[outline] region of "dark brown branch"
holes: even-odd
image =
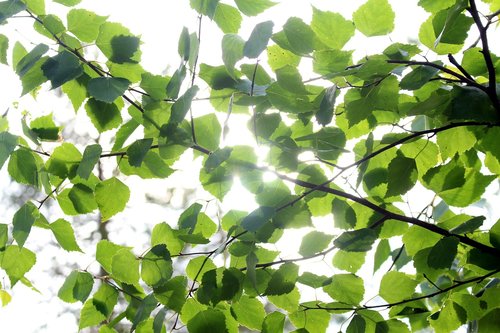
[[[495,67],[491,56],[487,34],[487,28],[490,25],[484,26],[479,15],[475,1],[476,0],[469,0],[470,7],[468,9],[479,31],[481,43],[482,43],[482,52],[483,56],[486,66],[488,70],[488,87],[487,92],[496,110],[500,113],[500,102],[496,92],[496,76]]]
[[[473,77],[460,65],[451,53],[449,53],[448,56],[449,61],[458,69],[459,69],[462,74],[469,79],[469,80],[474,81]]]

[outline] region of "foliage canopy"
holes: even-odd
[[[150,243],[138,245],[124,238],[120,244],[103,239],[93,245],[100,272],[83,267],[70,273],[58,293],[60,300],[70,303],[82,302],[78,328],[99,327],[99,332],[116,332],[117,324],[129,322],[131,331],[158,332],[184,327],[190,332],[237,332],[240,326],[263,332],[323,332],[337,320],[347,332],[402,332],[430,327],[437,332],[449,332],[467,323],[472,330],[488,331],[499,324],[500,222],[466,209],[485,202],[485,194],[500,174],[500,114],[499,89],[500,59],[490,48],[500,10],[500,1],[422,0],[418,3],[429,15],[418,31],[418,41],[389,43],[381,53],[354,59],[351,39],[385,36],[394,31],[396,14],[388,0],[367,0],[350,17],[313,7],[311,22],[291,16],[282,27],[270,21],[258,22],[247,39],[238,35],[242,22],[276,5],[269,0],[190,0],[190,7],[199,14],[199,31],[181,31],[175,68],[169,75],[146,72],[141,66],[141,40],[126,27],[78,6],[79,0],[53,0],[68,9],[65,17],[47,13],[44,0],[10,0],[0,2],[0,23],[10,25],[17,16],[33,22],[40,39],[30,48],[0,33],[0,62],[11,67],[22,81],[22,95],[50,94],[46,86],[67,96],[75,112],[86,114],[98,133],[113,132],[111,145],[92,140],[83,145],[61,135],[64,124],[58,124],[51,114],[23,118],[21,133],[10,128],[6,116],[0,120],[0,167],[6,168],[13,181],[35,190],[33,197],[18,208],[10,223],[0,225],[0,267],[11,283],[0,287],[0,299],[6,305],[17,282],[31,286],[29,272],[39,254],[29,249],[36,240],[29,237],[33,228],[47,229],[65,251],[82,251],[70,217],[91,214],[106,224],[125,209],[135,189],[126,184],[130,178],[163,179],[175,173],[174,163],[188,151],[202,165],[197,174],[200,186],[221,204],[237,178],[254,197],[258,207],[249,213],[224,207],[221,216],[209,216],[200,201],[193,201],[175,223],[160,222],[150,232]],[[222,30],[222,58],[217,65],[205,64],[199,51],[202,21]],[[226,141],[229,120],[238,113],[246,117],[254,143],[236,146]],[[289,236],[292,229],[304,229],[294,257],[283,257],[273,246]],[[310,271],[308,261],[326,260],[330,273]],[[43,209],[52,199],[62,211],[55,219]],[[99,170],[103,163],[113,163],[114,173],[105,177]],[[380,280],[376,291],[368,288],[372,275]],[[203,100],[208,100],[213,109],[197,112]],[[316,76],[306,80],[309,65]]]

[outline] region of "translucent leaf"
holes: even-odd
[[[274,24],[272,21],[267,21],[259,23],[255,26],[249,38],[246,42],[244,46],[244,55],[249,58],[257,58],[266,48],[270,38],[271,38]]]
[[[116,214],[124,210],[127,203],[130,197],[130,192],[129,187],[116,178],[114,177],[97,184],[95,191],[95,198],[101,213],[101,221],[103,222],[108,220]]]
[[[331,243],[333,236],[325,234],[321,232],[317,231],[311,231],[311,232],[303,236],[301,245],[299,250],[299,254],[306,257],[307,256],[313,255],[322,251],[328,247]]]
[[[349,252],[341,250],[338,250],[335,254],[332,261],[333,266],[351,273],[356,273],[362,266],[365,262],[366,256],[366,252]]]
[[[269,0],[255,0],[251,1],[241,0],[235,0],[235,2],[238,8],[244,15],[251,16],[255,16],[263,12],[269,8],[277,4]]]
[[[14,286],[19,280],[23,278],[26,273],[32,268],[36,261],[36,254],[26,248],[22,248],[16,245],[8,245],[2,253],[2,260],[0,260],[0,266],[6,273],[9,277],[12,286]]]
[[[73,228],[69,222],[63,219],[58,219],[49,225],[49,226],[55,237],[57,241],[64,250],[69,251],[74,251],[83,252],[77,243],[74,232]]]
[[[65,302],[70,303],[74,303],[78,301],[84,303],[90,294],[92,290],[93,285],[94,281],[92,275],[87,272],[72,271],[66,278],[58,293],[58,297]]]
[[[4,21],[9,18],[22,11],[26,9],[26,5],[22,2],[17,0],[8,0],[10,1],[6,1],[0,2],[0,24],[3,24]]]
[[[335,85],[324,90],[324,94],[321,100],[320,106],[319,110],[315,114],[316,119],[320,125],[326,126],[332,121],[336,99],[340,92],[339,91],[338,87]]]
[[[300,294],[296,287],[289,292],[285,294],[277,295],[268,295],[267,297],[270,302],[276,306],[288,312],[292,312],[297,310],[299,306]]]
[[[126,249],[126,247],[115,244],[107,240],[102,240],[97,243],[96,249],[96,259],[107,272],[111,272],[112,259],[114,255],[118,253],[118,251],[122,249]]]
[[[86,112],[95,127],[100,133],[113,129],[117,127],[121,124],[122,120],[121,114],[119,109],[115,103],[110,104],[110,103],[100,101],[94,98],[90,98],[85,105]]]
[[[134,331],[138,324],[144,321],[150,317],[151,313],[157,306],[158,301],[156,299],[153,293],[151,293],[142,299],[137,310],[133,319],[132,322],[131,332]]]
[[[38,139],[44,141],[42,140],[49,141],[55,141],[59,139],[59,134],[61,127],[56,126],[53,120],[53,114],[48,115],[39,117],[30,122],[30,126],[31,130],[36,134]]]
[[[219,27],[224,33],[237,33],[241,25],[242,18],[240,13],[237,9],[232,6],[227,5],[220,2],[217,6],[214,17],[213,19]]]
[[[8,165],[8,171],[13,180],[19,183],[33,186],[38,187],[40,183],[39,174],[39,163],[37,156],[33,154],[33,153],[26,149],[20,148],[12,153]]]
[[[267,56],[269,65],[273,71],[286,65],[294,66],[296,67],[300,63],[301,57],[287,50],[282,48],[278,45],[270,45],[267,49]]]
[[[129,30],[119,23],[105,22],[100,27],[98,36],[96,42],[96,44],[106,57],[111,61],[117,63],[126,63],[128,62],[135,63],[139,62],[141,53],[139,47],[140,42],[139,38],[131,34]]]
[[[451,332],[457,329],[462,325],[466,323],[466,310],[456,303],[448,300],[444,302],[444,304],[440,311],[433,313],[429,318],[429,322],[432,328],[437,332]],[[486,328],[485,332],[489,331]],[[483,332],[481,325],[481,332]]]
[[[437,143],[439,147],[443,160],[454,157],[456,153],[457,154],[462,154],[473,147],[477,143],[477,139],[471,129],[467,127],[457,127],[438,133],[437,136]],[[457,140],[458,137],[461,140]]]
[[[294,289],[298,276],[298,271],[299,267],[295,264],[291,263],[285,263],[278,268],[272,275],[265,292],[266,295],[281,295],[289,293]]]
[[[16,241],[20,248],[22,248],[28,236],[35,221],[40,215],[40,213],[35,205],[31,202],[27,202],[14,214],[13,219],[13,228],[12,233],[13,237]]]
[[[219,146],[222,130],[220,123],[216,115],[212,113],[194,119],[194,125],[197,141],[199,145],[212,151],[216,150]]]
[[[197,281],[201,281],[201,277],[203,276],[205,272],[216,269],[215,265],[211,259],[206,257],[201,256],[190,260],[186,268],[186,274],[189,279]]]
[[[395,271],[390,271],[383,276],[380,284],[380,288],[379,292],[380,296],[390,303],[399,301],[404,300],[410,298],[413,294],[418,283],[414,280],[408,275],[404,273]]]
[[[359,333],[366,332],[366,323],[365,319],[361,316],[357,314],[355,315],[354,315],[347,328],[346,333]]]
[[[350,39],[354,35],[355,29],[353,22],[345,19],[342,15],[327,11],[323,11],[313,7],[313,15],[311,23],[311,28],[322,43],[333,49],[341,49]]]
[[[79,325],[79,329],[81,329],[99,324],[107,318],[103,313],[99,311],[96,305],[93,301],[93,299],[88,299],[85,303],[81,310],[80,315]]]
[[[8,228],[7,224],[0,224],[0,251],[4,251],[7,244],[8,238]]]
[[[379,242],[376,251],[374,255],[374,274],[381,266],[389,257],[391,253],[391,248],[387,239],[384,239]]]
[[[160,75],[154,75],[146,72],[141,75],[142,81],[141,79],[140,87],[146,91],[150,96],[152,98],[156,100],[162,100],[167,98],[166,89],[169,82],[169,79]]]
[[[123,78],[105,77],[100,77],[89,80],[87,87],[89,94],[97,100],[107,103],[112,103],[115,99],[124,94],[128,87],[130,83],[129,81]]]
[[[3,65],[8,65],[7,58],[7,52],[9,41],[7,37],[5,35],[1,34],[0,35],[0,63],[5,64]]]
[[[10,294],[4,290],[0,289],[0,301],[3,307],[9,304],[12,298]]]
[[[417,180],[417,168],[415,160],[413,158],[409,158],[398,152],[397,156],[389,163],[388,168],[388,175],[387,196],[400,195],[404,194],[410,190],[415,184]]]
[[[99,33],[100,26],[107,20],[107,16],[100,16],[90,11],[83,9],[72,9],[67,13],[68,30],[74,34],[79,39],[84,42],[90,43],[94,42],[97,38]]]
[[[211,19],[213,18],[216,11],[217,5],[218,7],[219,0],[190,0],[190,3],[191,7],[199,13],[207,16]]]
[[[185,117],[191,106],[192,101],[194,97],[195,97],[199,90],[198,86],[192,86],[180,97],[176,101],[172,106],[172,111],[169,122],[177,124],[181,122]]]
[[[360,303],[363,299],[365,290],[364,289],[364,284],[363,279],[353,274],[337,274],[332,277],[331,283],[323,287],[323,290],[331,297],[335,300],[351,305],[356,305]]]
[[[260,330],[262,329],[262,325],[266,314],[263,304],[259,300],[255,298],[251,298],[247,296],[242,296],[239,300],[231,305],[231,310],[235,315],[235,319],[242,325],[247,327],[251,329]]]
[[[238,60],[243,59],[243,50],[245,42],[242,38],[235,34],[226,34],[222,39],[222,59],[229,73],[233,75],[234,71],[234,67]]]
[[[283,30],[291,49],[291,51],[298,55],[308,54],[312,52],[314,48],[314,41],[316,37],[314,32],[309,25],[305,24],[300,18],[296,17],[290,17],[287,21],[283,27]]]
[[[70,7],[80,3],[82,1],[80,0],[54,0],[54,2],[62,4],[62,5]]]
[[[416,90],[420,88],[425,84],[439,72],[439,70],[435,68],[428,66],[419,66],[411,71],[411,72],[404,76],[400,83],[400,88],[408,90]]]
[[[162,285],[154,288],[154,294],[156,298],[160,303],[164,305],[169,309],[173,310],[179,313],[181,312],[182,308],[186,301],[187,289],[187,280],[185,276],[176,276],[168,281]]]
[[[283,332],[285,321],[285,315],[280,312],[276,311],[267,315],[265,319],[264,320],[262,327],[262,333],[268,333]]]
[[[52,89],[56,88],[69,81],[77,78],[83,73],[83,69],[78,58],[74,55],[68,51],[64,51],[59,53],[55,56],[47,59],[41,67],[45,76],[50,80],[52,85]]]
[[[221,311],[214,309],[208,309],[198,313],[192,318],[187,322],[187,327],[190,333],[195,333],[218,332],[226,332],[226,319],[224,315]]]
[[[393,31],[394,25],[395,14],[388,0],[369,0],[357,9],[353,14],[353,20],[358,30],[368,37],[375,36],[385,35]]]
[[[155,246],[148,251],[145,256],[142,257],[141,266],[141,276],[143,281],[150,286],[155,287],[161,286],[167,282],[170,278],[173,272],[172,263],[169,252],[164,244],[160,244]]]
[[[186,74],[186,67],[182,64],[174,73],[170,80],[168,81],[166,92],[168,97],[175,99],[177,98],[183,81],[184,81]],[[201,76],[201,71],[200,72],[200,78]],[[201,65],[200,68],[201,69]]]
[[[46,168],[48,172],[57,176],[62,179],[67,178],[72,178],[76,175],[76,171],[81,160],[82,156],[76,147],[72,143],[64,142],[54,150],[46,164]]]
[[[140,275],[139,274],[139,261],[133,253],[128,249],[121,249],[112,257],[111,264],[111,268],[112,276],[116,279],[122,282],[129,284],[134,284],[138,283]]]
[[[39,44],[36,46],[17,63],[16,67],[16,73],[21,77],[23,77],[42,57],[49,49],[47,45],[43,44]],[[1,6],[0,8],[0,14],[1,12]],[[1,15],[0,18],[1,21]],[[13,1],[16,2],[18,1]]]
[[[305,331],[303,332],[315,332],[319,333],[322,332],[326,332],[330,322],[331,316],[326,310],[319,310],[309,311],[309,313],[300,310],[290,314],[290,320],[295,327],[303,328]]]
[[[173,230],[167,223],[163,222],[156,225],[153,229],[151,236],[151,244],[154,248],[154,246],[160,244],[165,244],[170,253],[176,254],[180,252],[185,244],[177,238],[178,234],[177,230]]]

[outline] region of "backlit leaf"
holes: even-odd
[[[87,87],[89,94],[97,100],[107,103],[112,103],[115,99],[124,94],[128,87],[130,83],[129,81],[123,78],[105,77],[100,77],[89,80]]]
[[[126,185],[116,178],[114,177],[103,181],[96,186],[95,191],[95,198],[101,214],[101,221],[104,222],[108,220],[116,214],[124,210],[130,196],[130,190]]]
[[[394,24],[395,14],[388,0],[369,0],[357,9],[353,14],[353,20],[356,28],[365,35],[369,37],[374,36],[385,35],[391,32],[394,28]]]
[[[246,57],[251,58],[256,58],[266,49],[268,42],[271,37],[274,24],[272,21],[267,21],[259,23],[255,26],[249,38],[245,43],[243,52]]]

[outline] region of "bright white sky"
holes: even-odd
[[[189,8],[189,0],[146,0],[141,2],[129,0],[84,0],[78,7],[92,10],[101,15],[110,15],[109,21],[121,22],[137,35],[141,35],[143,56],[141,63],[146,70],[159,74],[166,70],[171,73],[178,64],[177,43],[183,25],[192,32],[197,30],[197,14]],[[88,255],[70,254],[48,247],[45,254],[39,256],[37,265],[28,274],[43,294],[35,293],[21,285],[14,289],[12,302],[6,308],[0,308],[0,330],[7,332],[77,332],[73,315],[69,313],[60,316],[60,300],[54,296],[62,282],[59,277],[51,281],[38,281],[39,276],[46,276],[56,263],[64,273],[69,273],[71,265],[77,261],[82,269],[91,263],[92,252]],[[144,204],[144,193],[148,192],[157,197],[165,196],[165,188],[175,186],[181,182],[183,186],[195,187],[197,183],[188,169],[173,179],[159,182],[145,181],[132,177],[127,180],[127,184],[134,189],[131,202],[142,202],[115,218],[109,227],[118,243],[122,239],[128,241],[132,239],[138,244],[147,243],[147,230],[153,224],[164,220],[175,221],[179,212],[159,208],[155,205]],[[427,14],[415,5],[417,0],[391,0],[396,15],[396,29],[390,36],[367,38],[358,36],[346,47],[356,49],[355,57],[359,57],[381,51],[392,41],[406,42],[410,39],[416,39],[419,23],[424,21]],[[276,6],[257,18],[246,19],[239,34],[246,40],[256,23],[272,19],[275,23],[275,32],[291,16],[298,16],[309,22],[311,14],[311,5],[323,10],[338,12],[349,18],[355,9],[365,2],[364,0],[310,0],[283,0]],[[10,109],[11,128],[19,128],[19,112],[28,109],[34,117],[51,112],[62,122],[74,116],[66,99],[56,99],[44,85],[36,103],[29,97],[21,99],[18,110]],[[200,61],[214,65],[221,65],[220,30],[204,17],[200,55]],[[0,113],[4,112],[20,95],[20,85],[16,75],[6,66],[0,64],[0,90],[2,94],[0,101]],[[36,44],[44,40],[30,33],[32,23],[30,19],[15,19],[8,23],[16,23],[17,31],[10,30],[10,26],[0,26],[0,32],[8,35],[11,40],[18,39],[29,49],[31,42]],[[251,196],[237,186],[224,204],[234,209],[252,210],[254,201]],[[237,135],[231,136],[227,140],[247,140],[250,144],[253,137],[240,135],[246,128],[245,124],[233,124]],[[65,8],[58,4],[47,4],[47,12],[64,17]],[[50,242],[46,233],[35,231],[30,237],[38,242]],[[81,111],[78,128],[84,132],[91,126]],[[0,189],[7,193],[6,166],[0,174]],[[3,215],[1,223],[9,222],[15,210],[11,206]],[[77,235],[86,236],[96,224],[92,223],[88,227],[77,231]],[[320,271],[331,269],[323,262],[319,262],[316,267]],[[143,224],[145,211],[151,224]],[[193,163],[184,164],[182,168],[197,167]],[[200,108],[198,103],[194,110],[196,116],[204,113],[197,113]],[[137,227],[135,221],[141,221],[142,227]],[[299,230],[297,236],[303,235],[305,231]],[[76,304],[72,309],[79,309],[81,304]],[[145,192],[135,191],[142,186]],[[208,96],[201,91],[200,96]]]

